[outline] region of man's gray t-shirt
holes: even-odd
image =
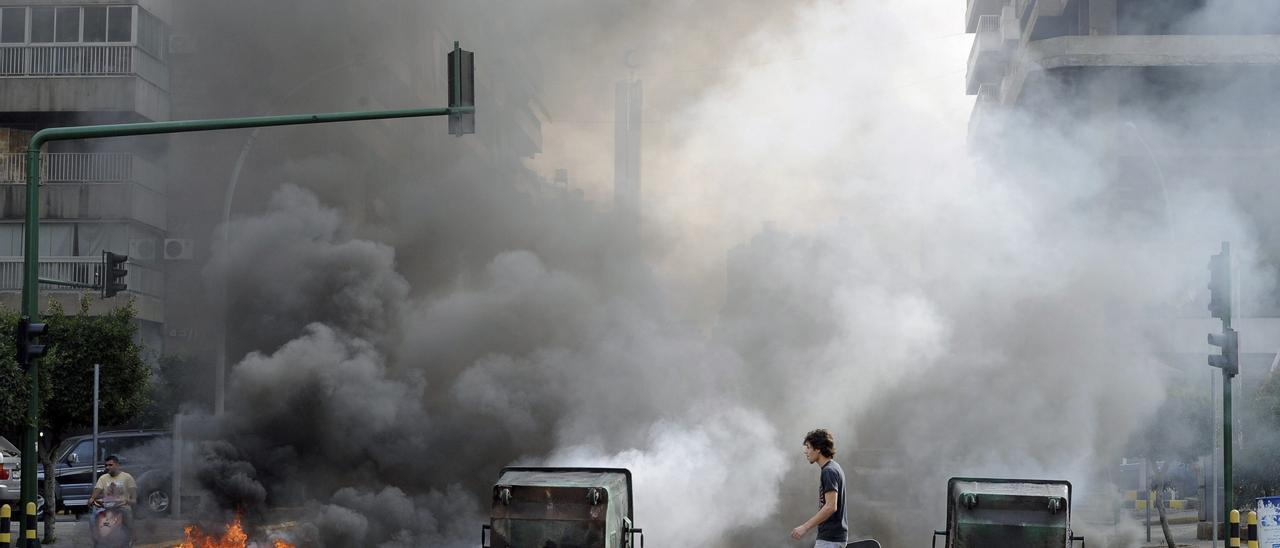
[[[837,494],[837,507],[834,513],[817,526],[818,531],[817,540],[837,542],[847,542],[848,536],[848,527],[846,513],[845,477],[842,469],[836,461],[830,460],[821,469],[819,500],[820,507],[825,505],[824,494],[835,490]]]

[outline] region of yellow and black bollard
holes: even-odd
[[[1247,544],[1247,548],[1258,548],[1259,533],[1257,512],[1251,510],[1247,515],[1247,533],[1246,538]]]
[[[0,548],[12,548],[11,543],[11,507],[7,504],[0,506]]]
[[[1241,543],[1240,514],[1238,510],[1231,510],[1229,516],[1229,523],[1228,536],[1229,542],[1228,546],[1232,548],[1241,548]]]
[[[24,548],[38,548],[37,533],[37,525],[36,504],[33,502],[28,502],[25,507],[26,511],[23,518],[25,526],[25,535]]]

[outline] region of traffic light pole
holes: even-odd
[[[1232,447],[1233,443],[1232,424],[1232,388],[1231,375],[1225,369],[1223,373],[1224,423],[1223,433],[1224,443],[1224,483],[1224,516],[1229,516],[1231,511],[1234,507],[1233,478],[1232,470],[1233,466]]]
[[[1221,319],[1222,327],[1222,334],[1208,334],[1208,344],[1222,348],[1221,354],[1209,356],[1208,362],[1210,366],[1222,369],[1223,387],[1223,466],[1224,518],[1229,515],[1234,506],[1233,471],[1232,398],[1232,379],[1239,371],[1239,347],[1238,334],[1231,328],[1232,306],[1230,244],[1223,241],[1220,253],[1211,257],[1209,265],[1210,275],[1210,302],[1208,307],[1212,317]]]
[[[50,128],[40,130],[32,136],[27,151],[26,206],[24,228],[24,269],[22,297],[22,317],[33,320],[39,318],[38,293],[39,223],[40,152],[45,143],[54,141],[181,133],[236,129],[440,116],[450,116],[451,126],[471,119],[475,112],[471,67],[462,65],[462,52],[456,42],[450,65],[450,106],[444,108],[406,109],[249,117]],[[31,358],[26,365],[30,392],[21,457],[21,506],[35,502],[37,487],[39,403],[39,358]],[[453,133],[460,135],[470,128],[463,128]],[[104,272],[102,281],[108,281]]]

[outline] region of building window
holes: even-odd
[[[24,8],[4,8],[0,10],[0,43],[24,43],[26,40],[26,14],[27,10]]]
[[[75,256],[75,225],[68,223],[48,223],[42,225],[39,232],[40,240],[40,255],[51,257],[62,257]]]
[[[0,226],[0,256],[19,256],[23,255],[23,225],[7,223]]]
[[[37,7],[31,9],[31,43],[50,43],[54,41],[54,8],[50,7]]]
[[[121,253],[129,249],[130,242],[128,228],[124,225],[101,223],[82,223],[75,225],[78,229],[76,233],[76,251],[79,256],[98,256],[104,251],[110,251]]]
[[[133,38],[134,6],[88,6],[84,7],[31,7],[31,43],[78,43],[131,42]],[[6,34],[0,38],[4,43],[22,43],[25,38],[18,26],[25,28],[25,17],[27,8],[4,8],[3,14],[5,20],[0,22]],[[9,15],[14,11],[14,38],[9,38]]]
[[[69,42],[80,42],[80,36],[81,10],[79,7],[60,7],[56,9],[55,28],[56,42],[66,43]]]
[[[128,42],[132,41],[133,18],[133,8],[129,6],[114,6],[108,8],[107,27],[107,40],[110,42]]]
[[[98,43],[107,41],[107,7],[103,6],[83,8],[83,24],[84,28],[83,41],[87,43]]]
[[[69,223],[45,223],[41,225],[40,236],[40,255],[47,257],[63,257],[75,255],[75,241],[76,225]],[[0,256],[23,256],[23,225],[14,223],[7,223],[0,226]]]

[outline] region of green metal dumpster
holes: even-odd
[[[510,467],[504,469],[493,489],[490,523],[483,526],[481,546],[488,548],[630,548],[636,545],[633,537],[640,535],[640,546],[644,546],[642,531],[634,526],[631,474],[628,470],[619,468],[566,468]]]
[[[944,536],[945,548],[984,548],[1007,547],[1032,548],[1070,548],[1077,539],[1084,546],[1084,537],[1073,537],[1070,528],[1071,486],[1069,482],[1052,480],[956,477],[948,480],[947,499],[947,528],[943,531],[935,531],[935,545],[937,536]]]

